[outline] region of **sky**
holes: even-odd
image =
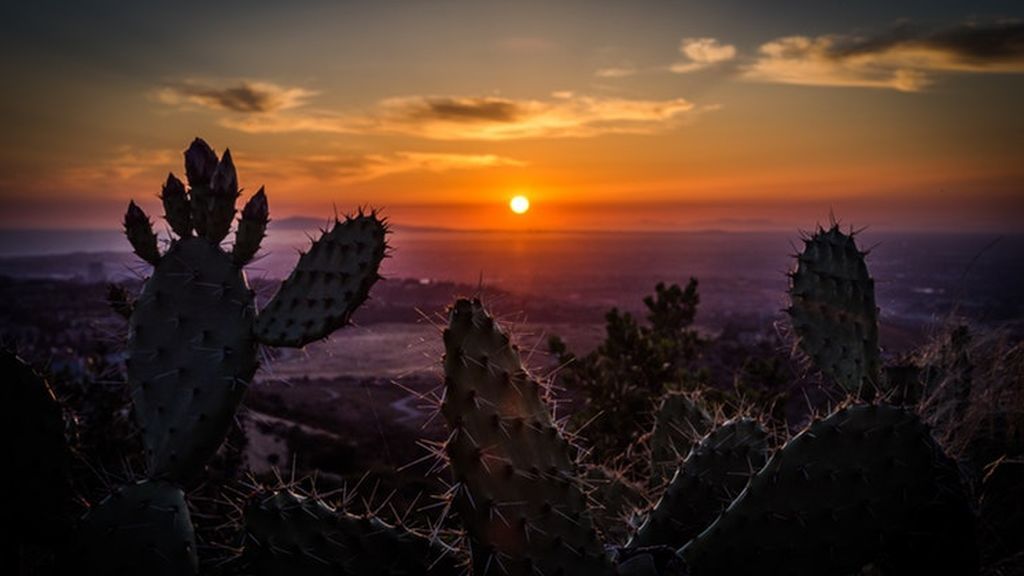
[[[162,213],[157,196],[169,170],[183,178],[182,151],[199,135],[220,152],[230,147],[246,195],[265,185],[273,218],[322,217],[362,205],[382,207],[397,225],[484,229],[749,229],[807,227],[833,213],[849,223],[897,229],[1024,231],[1024,5],[1018,1],[902,1],[536,2],[6,2],[0,10],[0,73],[0,228],[100,229],[117,227],[128,199],[135,198],[156,219]],[[529,196],[532,210],[520,216],[507,209],[511,196]]]

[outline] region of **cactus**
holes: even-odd
[[[528,575],[533,574],[612,574],[612,567],[606,560],[580,484],[575,474],[569,445],[555,425],[543,397],[544,387],[524,369],[515,347],[478,300],[459,299],[451,309],[449,326],[444,333],[445,396],[441,411],[452,432],[445,448],[453,475],[454,506],[468,532],[474,570],[478,574]]]
[[[163,481],[151,480],[117,488],[112,494],[102,501],[83,518],[79,534],[77,561],[74,572],[92,574],[136,574],[141,573],[165,576],[184,576],[198,574],[195,538],[187,506],[181,489]]]
[[[379,279],[378,268],[386,252],[386,228],[375,213],[365,214],[361,212],[356,216],[337,223],[301,256],[295,268],[257,319],[255,333],[262,343],[269,345],[298,347],[321,338],[348,324],[351,314],[367,299],[370,288]]]
[[[17,495],[14,499],[14,514],[10,521],[17,528],[14,535],[19,543],[53,550],[63,547],[71,528],[75,496],[71,477],[73,460],[73,453],[67,438],[68,417],[46,381],[12,352],[0,348],[0,371],[6,378],[4,404],[13,415],[12,433],[13,460],[9,464],[10,489]]]
[[[651,470],[650,487],[661,487],[671,476],[696,442],[709,431],[713,423],[711,416],[690,396],[682,392],[670,392],[663,397],[655,414],[654,423],[649,439]]]
[[[246,538],[244,560],[249,572],[256,576],[285,574],[358,576],[368,574],[384,576],[458,575],[461,569],[445,548],[433,544],[430,540],[398,526],[392,526],[372,517],[362,517],[337,511],[321,501],[299,495],[287,490],[256,493],[245,510]]]
[[[750,419],[739,419],[727,422],[708,435],[694,447],[676,473],[665,492],[626,547],[635,548],[662,545],[679,547],[705,530],[745,487],[749,478],[766,463],[768,450],[768,435],[758,422]]]
[[[603,466],[590,464],[581,466],[580,478],[589,490],[593,522],[603,535],[606,542],[625,542],[632,531],[632,519],[636,511],[642,509],[646,504],[643,488],[626,477],[623,471]]]
[[[378,268],[386,250],[386,227],[374,212],[339,221],[312,246],[262,314],[257,315],[254,298],[241,269],[257,252],[270,214],[262,187],[248,202],[240,218],[235,250],[229,255],[218,244],[226,236],[238,194],[237,176],[228,150],[220,160],[205,142],[197,138],[185,154],[189,191],[171,174],[162,192],[166,218],[177,235],[164,255],[159,254],[148,217],[132,202],[125,219],[129,239],[139,255],[156,267],[130,312],[128,376],[136,415],[143,434],[150,477],[182,482],[197,472],[222,442],[246,388],[257,368],[256,345],[299,346],[326,336],[347,323],[352,313],[367,298],[369,289],[379,277]],[[186,197],[191,209],[183,209]]]
[[[872,562],[887,574],[914,573],[962,575],[974,573],[977,561],[973,538],[973,516],[955,463],[948,459],[916,416],[902,409],[884,405],[865,405],[841,409],[790,440],[750,482],[745,490],[713,525],[679,551],[693,576],[746,573],[756,566],[758,574],[814,575],[849,574]]]
[[[868,273],[864,257],[866,253],[859,250],[852,234],[843,234],[836,223],[826,230],[819,228],[818,232],[804,239],[805,248],[796,258],[796,270],[790,273],[791,283],[789,291],[791,305],[787,310],[799,347],[817,368],[849,392],[871,396],[879,381],[878,311],[875,302],[874,281]]]

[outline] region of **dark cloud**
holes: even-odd
[[[238,112],[266,112],[276,110],[278,103],[273,94],[256,88],[250,85],[243,85],[222,90],[202,89],[193,90],[190,95],[209,102],[215,107]]]
[[[987,27],[964,25],[935,32],[922,42],[929,47],[944,49],[966,60],[1004,62],[1024,59],[1024,21],[1017,21]]]
[[[470,123],[475,122],[490,122],[509,123],[517,121],[522,115],[522,111],[519,105],[513,101],[497,98],[480,97],[478,98],[426,98],[411,111],[413,116],[418,118]]]
[[[941,74],[997,73],[1002,74],[1024,74],[1024,21],[1005,21],[985,25],[969,23],[938,29],[927,30],[904,23],[873,35],[853,35],[793,36],[776,39],[760,46],[758,58],[746,68],[745,78],[761,81],[822,86],[852,86],[895,89],[906,92],[920,91],[934,83],[935,77]]]
[[[845,37],[835,43],[830,55],[839,59],[856,56],[875,54],[895,49],[910,48],[921,48],[943,53],[963,62],[982,66],[988,63],[996,64],[1024,60],[1024,20],[984,25],[967,23],[937,30],[927,30],[904,23],[872,36]]]
[[[174,105],[189,105],[242,113],[267,113],[297,107],[314,93],[300,88],[287,88],[264,82],[248,82],[244,81],[232,86],[218,87],[196,82],[187,82],[163,88],[157,92],[157,98],[166,103]]]

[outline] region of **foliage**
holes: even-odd
[[[676,284],[657,283],[654,295],[645,297],[643,302],[647,309],[647,325],[640,324],[632,314],[614,308],[606,314],[606,339],[592,352],[584,356],[578,356],[568,350],[566,345],[557,335],[549,339],[549,349],[564,367],[558,375],[561,386],[585,394],[584,407],[573,416],[572,425],[575,429],[584,429],[595,461],[604,461],[624,452],[652,426],[651,411],[665,390],[690,388],[697,377],[691,368],[704,342],[692,326],[699,302],[698,281],[692,277],[684,289]]]

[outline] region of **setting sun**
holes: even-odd
[[[511,198],[509,205],[513,213],[520,214],[524,214],[530,209],[530,201],[526,196],[518,195]]]

